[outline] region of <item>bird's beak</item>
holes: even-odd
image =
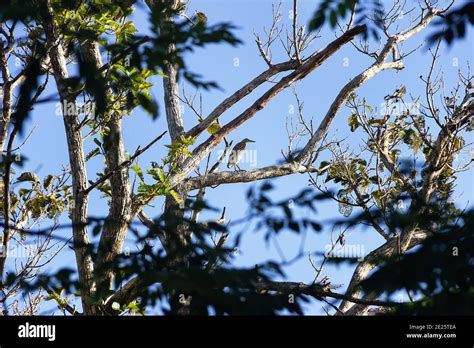
[[[248,142],[255,143],[255,141],[248,139]]]

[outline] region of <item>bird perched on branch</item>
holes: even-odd
[[[395,90],[394,94],[392,95],[388,95],[383,98],[387,101],[393,99],[397,102],[403,97],[406,92],[406,88],[407,87],[403,86],[400,88]]]
[[[232,168],[236,169],[241,170],[238,164],[242,158],[245,151],[248,143],[254,143],[255,141],[245,138],[234,146],[230,155],[229,158],[227,166],[228,168]]]
[[[203,23],[203,24],[207,22],[208,19],[206,15],[202,12],[196,12],[195,14],[195,18],[196,18],[198,23]]]

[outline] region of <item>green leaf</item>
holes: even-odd
[[[413,150],[415,155],[416,155],[419,149],[419,147],[421,143],[421,139],[418,137],[416,137],[413,141]]]
[[[88,153],[86,156],[85,160],[87,161],[100,154],[100,152],[101,152],[99,148],[95,148],[95,149]]]
[[[31,192],[31,190],[30,189],[22,188],[20,189],[19,189],[18,193],[20,197],[22,197]]]
[[[300,232],[300,227],[298,223],[293,221],[288,223],[288,227],[292,230],[296,232]]]
[[[269,191],[273,189],[273,185],[269,182],[265,182],[261,187],[261,191]]]
[[[95,138],[93,140],[95,144],[99,146],[100,147],[102,147],[102,144],[99,139]]]
[[[337,7],[339,14],[341,17],[345,17],[346,10],[347,8],[347,4],[345,3],[339,3]]]
[[[131,169],[135,172],[142,182],[144,182],[144,176],[143,172],[140,167],[136,164],[135,164],[131,166]]]
[[[158,169],[158,173],[160,181],[163,183],[165,183],[166,179],[166,178],[162,170],[160,169]]]
[[[327,161],[322,161],[320,164],[318,171],[319,174],[323,174],[325,172],[329,169],[331,163]]]
[[[330,23],[331,27],[335,27],[337,23],[337,13],[336,11],[332,11],[330,14]]]
[[[206,130],[207,130],[209,134],[213,135],[218,132],[221,128],[221,127],[217,122],[213,122]]]
[[[311,225],[313,229],[313,230],[318,232],[322,230],[322,226],[318,223],[312,221],[311,224]]]
[[[145,109],[145,111],[149,113],[154,119],[158,117],[158,106],[156,102],[148,95],[144,93],[138,93],[137,96],[138,101],[141,106]]]
[[[376,190],[371,193],[372,196],[375,200],[378,206],[381,206],[382,204],[381,198],[383,194],[384,193],[380,190]]]
[[[352,133],[353,132],[360,126],[360,125],[357,114],[352,114],[349,116],[348,123],[350,127]]]
[[[374,184],[378,184],[379,180],[379,177],[377,176],[371,176],[369,179],[370,182]]]
[[[169,190],[169,194],[173,197],[176,202],[176,203],[180,204],[182,203],[181,200],[178,195],[174,190]]]
[[[325,15],[323,11],[318,11],[315,16],[310,22],[309,27],[310,30],[313,31],[320,29],[323,25],[325,21]]]
[[[51,187],[53,181],[56,177],[52,175],[49,175],[45,177],[43,181],[43,186],[45,190],[49,190]]]
[[[398,98],[402,98],[406,92],[406,88],[407,87],[403,86],[401,88],[396,90],[395,97]]]
[[[17,178],[17,182],[31,182],[38,183],[39,181],[39,180],[36,174],[32,172],[24,172]]]
[[[371,125],[378,124],[376,125],[381,125],[385,123],[385,119],[378,119],[375,118],[371,119],[367,122]]]

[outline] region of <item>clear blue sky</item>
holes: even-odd
[[[224,90],[203,91],[204,115],[208,113],[227,96],[266,69],[266,65],[259,56],[252,32],[263,34],[263,27],[268,28],[271,22],[271,7],[277,1],[265,0],[253,1],[192,0],[189,14],[197,10],[206,13],[210,23],[227,21],[239,26],[235,33],[245,44],[235,47],[216,45],[207,47],[187,56],[186,60],[191,70],[202,74],[206,79],[216,81]],[[344,84],[372,63],[371,59],[358,53],[351,45],[347,45],[302,82],[295,84],[300,98],[304,103],[304,113],[317,126],[337,93]],[[247,136],[257,142],[249,147],[257,150],[257,167],[274,164],[282,159],[280,149],[286,149],[288,140],[285,127],[290,105],[297,104],[289,88],[272,100],[268,106],[229,137],[234,143]],[[32,136],[21,151],[28,157],[27,168],[38,170],[41,177],[60,172],[61,166],[68,164],[66,144],[62,119],[54,113],[54,104],[43,104],[37,106],[28,125],[29,129],[35,128]],[[388,71],[381,73],[358,90],[358,94],[367,98],[369,104],[380,105],[384,96],[391,93],[401,85],[406,85],[410,94],[422,95],[424,86],[418,75],[426,75],[431,55],[422,48],[405,60],[405,68],[402,72]],[[161,104],[161,117],[154,122],[140,109],[124,120],[125,141],[128,152],[133,153],[137,146],[145,144],[166,129],[163,106],[161,102],[162,90],[161,83],[158,79],[152,92]],[[229,219],[235,219],[244,216],[247,206],[245,194],[251,184],[221,185],[207,191],[206,198],[216,207],[226,206]],[[273,244],[265,245],[262,235],[249,231],[242,240],[241,251],[234,261],[238,266],[251,266],[271,259],[280,260],[279,256]],[[456,80],[458,67],[452,66],[453,59],[458,59],[460,69],[466,70],[466,63],[473,58],[474,48],[471,39],[458,42],[449,49],[443,47],[439,65],[443,67],[447,92]],[[304,175],[295,175],[275,180],[276,190],[274,198],[286,198],[294,195],[307,186],[308,178]],[[348,110],[342,109],[330,129],[330,137],[345,138],[355,151],[360,143],[360,133],[351,133],[347,124]],[[347,236],[346,244],[364,244],[365,254],[384,242],[374,231],[357,229]],[[314,271],[306,257],[285,269],[289,280],[311,282],[314,277]],[[457,200],[461,208],[474,198],[472,175],[468,172],[459,175],[457,190],[460,195]],[[322,252],[329,241],[331,225],[327,224],[323,234],[307,236],[305,247],[306,252]],[[324,274],[329,276],[332,283],[346,286],[352,273],[352,267],[325,266]],[[291,259],[298,251],[301,238],[287,232],[279,236],[278,241],[287,259]],[[268,84],[257,90],[220,119],[221,123],[225,123],[237,115],[266,90]],[[164,154],[163,140],[141,157],[139,162],[145,169],[150,161],[160,161]],[[335,201],[318,205],[317,219],[324,220],[340,217]],[[322,48],[335,37],[334,32],[326,28],[307,50],[306,55]],[[107,207],[96,192],[90,202],[90,214],[94,216],[106,215]],[[306,0],[300,3],[300,21],[305,24],[316,8],[317,1]],[[75,265],[72,253],[66,250],[50,267]],[[283,1],[282,14],[282,23],[290,30],[291,24],[289,13],[292,7],[292,1]],[[422,31],[405,45],[406,52],[428,38],[429,31]],[[135,18],[141,31],[146,32],[148,25],[147,17],[143,10],[137,9]],[[102,170],[102,159],[96,158],[89,163],[89,178],[93,179],[96,173]],[[186,130],[197,123],[196,116],[186,107],[184,114]],[[286,59],[280,44],[275,42],[274,62],[280,62]],[[308,307],[308,314],[322,314],[321,303],[312,302]],[[147,214],[155,216],[161,211],[162,201],[155,202],[156,210],[147,207]],[[50,83],[47,94],[54,93],[54,84]],[[345,57],[349,58],[349,66],[342,65]],[[193,87],[187,86],[188,95],[194,93]],[[233,66],[236,58],[240,63],[238,67]],[[403,27],[406,23],[406,18],[399,23]],[[92,143],[88,142],[87,149],[92,149]]]

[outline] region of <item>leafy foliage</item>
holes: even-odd
[[[321,1],[310,22],[309,27],[310,30],[319,30],[328,22],[331,28],[336,28],[338,21],[345,19],[347,15],[351,16],[353,12],[355,16],[355,23],[356,25],[364,23],[366,24],[370,24],[364,34],[367,39],[369,34],[375,36],[373,37],[378,38],[377,28],[380,24],[379,20],[383,15],[383,4],[379,1],[372,1],[342,0],[326,0]],[[371,21],[366,20],[369,18],[374,18],[376,26],[373,26]]]
[[[290,233],[304,237],[306,233],[318,233],[323,230],[323,222],[314,219],[317,203],[328,198],[336,198],[343,219],[335,224],[355,225],[380,223],[387,231],[388,239],[398,237],[414,226],[428,230],[431,236],[414,252],[379,261],[383,264],[363,285],[365,291],[385,292],[389,296],[402,288],[418,296],[413,303],[402,306],[398,313],[435,313],[470,312],[473,308],[472,232],[473,212],[461,213],[449,199],[453,193],[455,174],[451,166],[457,153],[464,147],[465,141],[460,134],[451,138],[453,150],[437,170],[435,199],[428,204],[419,202],[417,194],[422,188],[422,176],[430,169],[416,161],[404,161],[402,153],[420,154],[426,160],[433,156],[433,147],[427,144],[426,120],[411,109],[393,110],[401,103],[405,103],[406,87],[401,86],[386,97],[382,115],[363,98],[351,93],[346,105],[350,110],[348,124],[352,132],[365,132],[369,137],[366,144],[367,157],[348,153],[320,163],[317,174],[338,186],[337,193],[316,191],[308,188],[287,199],[275,201],[272,197],[273,184],[266,182],[248,191],[249,208],[242,221],[251,224],[255,233],[262,233],[266,241],[280,234]],[[130,226],[131,238],[123,253],[99,266],[111,267],[115,273],[114,290],[99,289],[88,301],[97,305],[101,313],[117,315],[153,312],[158,308],[166,314],[223,314],[278,314],[283,311],[303,315],[303,306],[308,300],[308,295],[271,291],[260,291],[258,285],[286,276],[280,263],[265,261],[254,267],[236,267],[233,261],[243,233],[231,236],[232,244],[219,243],[230,235],[230,225],[218,219],[198,223],[192,218],[197,212],[211,215],[218,211],[202,201],[184,201],[169,184],[170,175],[179,172],[178,161],[193,156],[189,149],[197,139],[182,136],[168,145],[168,156],[144,169],[137,164],[130,165],[139,180],[137,195],[145,204],[158,196],[172,196],[179,206],[157,217],[146,231]],[[85,115],[81,125],[89,128],[94,148],[86,155],[86,161],[103,154],[112,137],[110,123],[112,117],[129,115],[135,107],[141,107],[153,117],[158,117],[158,105],[150,93],[152,77],[170,78],[163,73],[171,63],[176,66],[180,77],[200,88],[218,88],[217,83],[206,81],[188,69],[183,57],[194,50],[215,43],[239,44],[239,40],[232,34],[233,26],[227,23],[211,25],[203,12],[196,13],[197,20],[181,19],[178,11],[158,1],[150,16],[151,36],[141,36],[130,19],[135,1],[109,2],[91,0],[78,4],[73,1],[53,1],[53,15],[66,57],[78,63],[77,75],[67,79],[67,92],[96,103],[91,111],[78,110],[78,115]],[[42,179],[32,172],[24,172],[17,176],[11,194],[11,216],[23,224],[35,223],[44,218],[55,220],[74,205],[67,175],[49,174]],[[45,72],[41,62],[45,56],[45,37],[39,16],[44,9],[39,2],[26,2],[23,7],[13,0],[0,3],[0,16],[3,21],[21,21],[31,44],[21,44],[32,57],[25,61],[25,76],[13,117],[15,128],[20,130],[37,98],[34,94]],[[61,308],[67,306],[71,297],[83,292],[75,269],[64,267],[52,273],[43,273],[32,279],[10,272],[1,287],[21,286],[25,292],[45,288],[53,289],[47,299],[55,301]],[[312,30],[319,30],[327,21],[335,29],[339,20],[354,12],[357,24],[371,16],[377,25],[384,12],[380,2],[337,1],[323,0],[310,25]],[[450,28],[442,35],[448,43],[465,34],[465,21],[473,22],[468,5],[445,16]],[[101,67],[94,66],[82,56],[83,45],[88,39],[98,43],[100,52],[108,55],[108,61]],[[141,284],[133,301],[122,302],[114,297],[126,283],[137,279]],[[92,233],[95,238],[111,220],[90,218],[86,223],[92,226]],[[106,179],[96,188],[108,198],[112,195],[110,182]],[[94,240],[83,252],[98,259],[98,245]],[[155,241],[173,239],[167,254]],[[211,135],[219,131],[220,126],[216,121],[206,129]],[[102,269],[98,266],[93,277],[103,277]],[[182,236],[177,233],[184,224],[188,230]],[[376,28],[369,27],[369,34],[377,35]],[[128,245],[136,245],[138,250],[129,250]],[[294,301],[288,301],[288,295],[294,295]],[[405,201],[410,210],[404,212]],[[336,243],[344,244],[341,236]],[[380,161],[380,153],[387,156]],[[364,207],[360,214],[356,207]],[[99,180],[105,173],[98,173]]]
[[[287,230],[297,233],[303,233],[307,231],[314,232],[320,232],[322,228],[321,224],[305,216],[300,218],[296,215],[295,211],[298,208],[308,209],[311,213],[316,213],[316,202],[329,198],[328,195],[317,193],[310,189],[304,190],[294,197],[285,200],[274,202],[271,198],[269,194],[273,187],[272,183],[266,182],[260,186],[259,190],[250,189],[247,194],[247,198],[250,206],[250,210],[249,215],[258,217],[259,222],[255,225],[257,230],[266,230],[264,237],[267,240],[277,234]]]
[[[145,309],[159,308],[166,314],[176,314],[174,307],[168,308],[168,294],[176,294],[176,300],[184,305],[189,299],[189,314],[196,314],[240,315],[259,314],[273,315],[286,311],[296,314],[303,314],[302,305],[308,301],[307,295],[297,293],[293,294],[269,292],[259,292],[256,284],[285,276],[280,265],[274,262],[263,262],[252,268],[237,267],[231,263],[240,244],[240,237],[236,237],[234,245],[217,249],[210,236],[229,234],[227,226],[212,221],[197,223],[189,219],[184,220],[193,232],[193,237],[188,239],[175,253],[164,253],[163,249],[154,244],[158,234],[162,234],[178,237],[172,232],[184,221],[169,212],[156,219],[153,227],[144,233],[131,227],[130,233],[135,240],[132,244],[141,246],[136,252],[126,248],[123,253],[111,262],[116,273],[115,282],[117,287],[134,278],[139,278],[143,285],[138,294],[138,300],[128,304],[122,304],[118,302],[109,303],[108,299],[114,291],[97,294],[97,298],[91,299],[92,303],[100,304],[103,311],[112,314],[137,313],[146,314]],[[21,281],[24,292],[46,287],[54,290],[48,299],[54,300],[61,306],[67,303],[71,294],[78,296],[80,287],[74,271],[67,266],[55,272],[42,274],[34,280]],[[252,197],[250,211],[263,211],[274,208],[283,210],[286,217],[290,217],[283,227],[297,233],[302,233],[305,228],[318,232],[322,229],[320,224],[307,218],[298,220],[283,202],[273,202],[265,197],[272,188],[267,182],[258,189],[253,189],[247,196]],[[257,230],[263,230],[268,234],[282,232],[268,216],[250,214],[250,219],[255,219]],[[291,198],[295,205],[309,207],[314,210],[315,201],[326,198],[308,191]],[[187,217],[195,209],[212,212],[216,210],[203,203],[197,204],[187,201],[184,209]],[[182,267],[176,263],[177,257],[183,254],[187,255],[187,267]],[[16,280],[13,275],[6,280],[12,282]],[[289,295],[295,298],[291,301],[287,300]]]
[[[335,28],[339,20],[345,19],[347,14],[351,14],[353,9],[356,16],[356,24],[363,22],[370,18],[374,18],[375,26],[369,26],[365,36],[369,33],[375,38],[378,38],[377,28],[381,24],[379,20],[383,17],[384,11],[382,1],[376,0],[365,1],[351,0],[325,0],[320,3],[311,20],[309,26],[310,30],[319,30],[325,23],[329,23],[331,28]],[[470,25],[474,25],[474,5],[470,0],[464,4],[451,10],[436,21],[434,26],[438,27],[437,31],[429,37],[429,42],[433,43],[441,39],[445,41],[449,45],[460,39],[464,38]]]
[[[474,25],[474,3],[468,0],[464,5],[453,9],[433,24],[439,28],[429,39],[431,42],[435,42],[440,39],[444,40],[447,44],[451,44],[460,39],[465,38],[469,25]]]
[[[384,260],[381,265],[373,275],[361,284],[366,292],[376,291],[390,295],[397,291],[409,291],[415,300],[405,304],[394,313],[401,314],[471,314],[474,309],[474,254],[474,233],[471,227],[474,222],[474,212],[470,210],[455,218],[445,213],[450,210],[439,210],[434,206],[425,208],[430,212],[421,216],[413,211],[394,219],[394,227],[403,229],[407,225],[402,222],[416,219],[423,228],[427,228],[431,235],[413,252],[400,255]]]

